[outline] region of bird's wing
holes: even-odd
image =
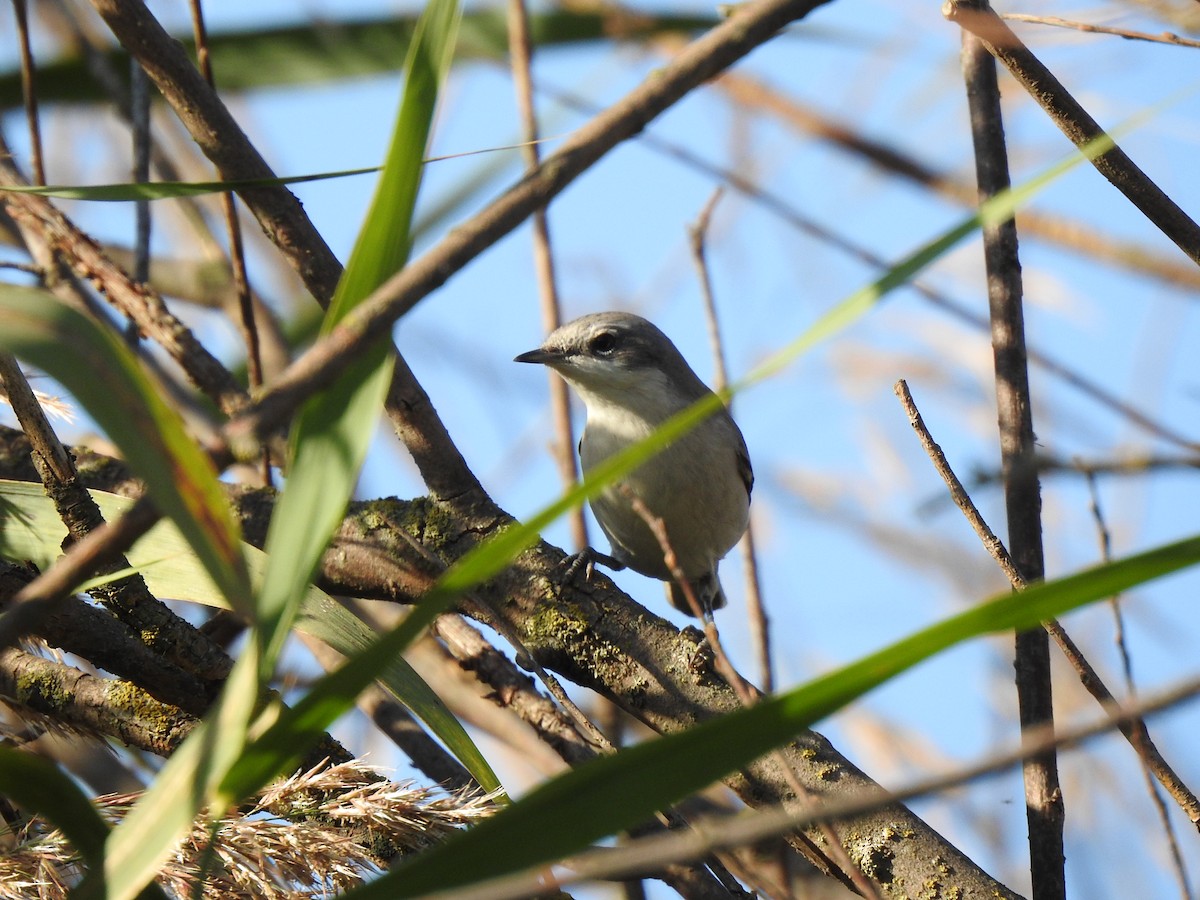
[[[743,437],[735,425],[738,441],[738,445],[736,449],[736,456],[738,472],[745,486],[748,496],[751,495],[754,482],[754,476],[748,450]]]

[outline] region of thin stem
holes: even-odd
[[[1014,590],[1022,590],[1028,585],[1003,543],[986,523],[925,425],[905,382],[900,380],[894,389],[924,449],[947,487],[951,497],[960,509],[988,552],[1001,568]],[[1194,824],[1200,826],[1200,802],[1160,754],[1141,721],[1133,718],[1120,728],[1147,770],[1153,774]],[[1113,694],[1057,621],[1052,620],[1044,625],[1079,676],[1081,683],[1106,710],[1116,708],[1118,704]]]
[[[535,171],[540,163],[539,131],[534,101],[531,75],[532,47],[529,31],[528,13],[524,0],[509,0],[507,17],[511,64],[523,137],[522,149],[528,173]],[[537,208],[531,218],[534,263],[538,287],[543,328],[548,334],[563,324],[546,208]],[[574,433],[570,413],[568,389],[565,381],[548,369],[554,438],[553,453],[565,491],[578,481]],[[568,515],[576,551],[590,546],[584,509],[580,505]]]
[[[1171,856],[1172,868],[1180,894],[1181,900],[1192,900],[1193,896],[1189,884],[1186,866],[1169,814],[1166,803],[1154,779],[1157,774],[1140,745],[1136,745],[1142,758],[1141,770]],[[1137,693],[1134,680],[1131,656],[1125,637],[1124,621],[1121,609],[1121,598],[1119,594],[1110,598],[1110,605],[1115,619],[1114,640],[1120,656],[1126,689],[1132,699]],[[1095,476],[1089,473],[1087,477],[1090,510],[1095,521],[1102,559],[1107,562],[1111,560],[1111,534],[1101,508],[1098,487]],[[1142,722],[1136,722],[1139,741],[1149,742],[1148,731]],[[1151,743],[1148,750],[1155,750]]]
[[[31,165],[34,183],[40,185],[45,185],[44,157],[41,137],[36,86],[36,71],[31,45],[26,0],[12,0],[18,33],[23,103],[30,137],[31,157]]]
[[[229,253],[239,314],[239,323],[247,353],[247,370],[250,387],[254,392],[264,384],[261,349],[247,272],[242,234],[234,194],[222,191],[219,195],[230,243]],[[200,0],[189,0],[198,65],[202,75],[210,88],[215,88],[202,5]],[[263,483],[270,486],[272,482],[270,447],[263,445],[262,472]]]
[[[1044,578],[1039,478],[1032,461],[1035,449],[1023,321],[1022,284],[1014,220],[982,229],[992,331],[1001,458],[1005,473],[1005,497],[1010,546],[1016,565],[1026,582]],[[1066,892],[1063,834],[1065,811],[1054,751],[1050,750],[1023,763],[1033,900],[1065,900]],[[995,64],[977,35],[964,31],[962,53],[980,198],[985,199],[1009,188],[1010,182]],[[1022,733],[1054,723],[1048,636],[1043,629],[1017,632],[1014,664],[1020,722]]]
[[[728,378],[724,349],[717,315],[707,254],[707,238],[713,213],[722,195],[722,189],[718,188],[713,193],[695,222],[688,229],[690,247],[698,276],[712,350],[714,369],[713,388],[719,392],[727,388]],[[760,575],[754,540],[753,522],[750,521],[740,543],[745,572],[746,590],[746,605],[749,618],[752,639],[757,651],[762,689],[768,695],[774,691],[774,670],[770,638],[769,619],[762,597]]]

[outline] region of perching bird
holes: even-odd
[[[717,565],[747,529],[753,475],[744,437],[724,407],[589,501],[596,518],[613,547],[610,559],[589,550],[590,555],[614,569],[628,568],[669,583],[671,604],[692,615],[686,596],[667,568],[662,545],[621,487],[638,497],[653,516],[662,520],[671,547],[706,616],[726,603],[718,578]],[[710,393],[667,336],[649,321],[630,313],[606,312],[583,316],[555,330],[538,349],[518,355],[514,361],[544,364],[554,369],[575,389],[587,408],[586,425],[578,447],[585,475],[603,460],[647,436],[667,419]]]

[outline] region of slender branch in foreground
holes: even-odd
[[[704,621],[705,638],[713,654],[716,670],[733,690],[741,706],[750,707],[761,699],[762,693],[742,677],[725,653],[713,616],[702,605],[693,587],[680,567],[663,519],[652,513],[642,500],[629,489],[628,485],[622,484],[620,488],[633,509],[651,531],[662,548],[665,565],[684,594],[693,615]],[[826,841],[826,847],[820,848],[805,838],[802,845],[810,861],[831,875],[838,878],[869,900],[881,900],[877,887],[850,858],[831,822],[822,822],[817,825]],[[813,798],[813,794],[804,787],[781,754],[777,752],[771,754],[796,798]]]
[[[940,447],[929,432],[917,408],[906,383],[902,380],[896,383],[895,390],[924,449],[947,486],[949,493],[989,553],[1002,569],[1014,589],[1023,590],[1027,584],[1003,544],[986,523],[947,461]],[[1120,729],[1145,766],[1158,780],[1178,804],[1194,825],[1200,826],[1200,802],[1163,758],[1149,735],[1144,723],[1135,717],[1128,717],[1120,724]],[[1083,684],[1105,709],[1115,708],[1118,702],[1057,621],[1052,620],[1044,625],[1048,633],[1053,637],[1078,673]]]
[[[716,188],[695,222],[688,227],[689,242],[699,281],[712,350],[714,369],[713,387],[718,392],[724,391],[728,383],[725,357],[708,263],[706,246],[712,215],[723,192],[721,188]],[[751,519],[740,542],[745,572],[746,602],[752,637],[757,649],[761,683],[763,692],[769,694],[774,691],[774,670],[771,647],[769,621],[762,595],[754,536],[754,524]]]
[[[1169,850],[1173,870],[1182,900],[1192,900],[1193,896],[1190,889],[1187,869],[1167,805],[1155,780],[1156,775],[1151,765],[1146,762],[1143,748],[1144,740],[1135,745],[1142,760],[1141,773]],[[1131,654],[1125,638],[1124,620],[1121,609],[1121,594],[1115,594],[1108,600],[1114,619],[1113,641],[1120,656],[1127,695],[1132,698],[1137,693],[1134,679]],[[1101,508],[1098,487],[1094,476],[1089,475],[1087,479],[1089,498],[1089,508],[1096,525],[1101,557],[1106,563],[1112,560],[1112,545],[1111,534]],[[1140,730],[1148,742],[1148,730],[1142,720],[1132,724]],[[1157,752],[1151,743],[1148,750]]]
[[[48,246],[83,280],[95,283],[109,303],[136,324],[140,332],[155,340],[186,373],[192,382],[228,414],[243,408],[246,402],[246,394],[228,371],[169,309],[158,294],[146,286],[136,283],[101,251],[97,244],[45,197],[22,193],[4,193],[4,201],[14,218],[36,231]],[[23,186],[26,182],[10,159],[0,156],[0,185]]]

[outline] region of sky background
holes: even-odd
[[[907,289],[898,291],[864,319],[734,400],[757,475],[753,512],[780,687],[791,687],[1003,590],[1006,585],[946,496],[891,390],[905,377],[931,430],[963,480],[999,465],[988,339]],[[418,305],[396,328],[396,341],[474,470],[501,506],[521,518],[549,503],[561,490],[547,448],[550,432],[546,373],[510,361],[543,338],[527,227],[523,226]],[[863,0],[828,4],[735,69],[947,174],[974,177],[955,27],[942,20],[938,4]],[[620,146],[554,201],[550,223],[565,318],[615,307],[640,312],[667,332],[706,381],[714,370],[686,233],[717,185],[712,176],[636,139]],[[1025,237],[1022,242],[1028,343],[1183,433],[1200,436],[1197,295]],[[648,135],[756,181],[806,217],[895,261],[963,219],[965,210],[729,98],[711,85],[680,103],[646,130]],[[1009,638],[995,638],[950,651],[895,680],[819,727],[844,753],[888,786],[1012,745],[1016,735]],[[709,261],[730,374],[741,376],[878,273],[786,223],[760,204],[727,190],[711,223]],[[1121,140],[1124,149],[1186,210],[1200,213],[1198,51],[1036,26],[1016,29],[1099,121],[1113,126],[1172,100]],[[1092,754],[1069,753],[1062,762],[1068,821],[1068,879],[1073,897],[1167,896],[1160,834],[1126,745],[1107,739]],[[399,80],[391,75],[307,88],[270,89],[229,98],[230,106],[279,175],[378,165],[387,146]],[[1020,775],[1010,774],[954,796],[915,803],[918,812],[1014,890],[1027,891]],[[605,44],[540,52],[534,66],[547,153],[585,117],[554,102],[554,91],[569,90],[601,107],[623,96],[667,58],[652,48]],[[1125,600],[1126,630],[1140,688],[1147,691],[1196,673],[1199,572],[1154,583]],[[1200,485],[1194,471],[1178,470],[1141,478],[1100,478],[1099,496],[1117,556],[1195,534]],[[1034,367],[1035,426],[1042,449],[1068,459],[1179,452]],[[432,155],[456,154],[515,143],[513,84],[501,65],[472,61],[454,69],[435,133]],[[1066,215],[1184,262],[1185,258],[1090,167],[1079,166],[1035,198],[1036,209]],[[47,108],[49,181],[120,181],[127,176],[101,147],[117,126],[107,114]],[[1065,575],[1099,560],[1097,534],[1083,478],[1048,477],[1044,487],[1047,574]],[[1019,183],[1065,157],[1070,146],[1037,107],[1001,73],[1013,177]],[[210,31],[399,11],[395,2],[206,2]],[[294,191],[339,258],[346,259],[375,181],[366,176],[297,186]],[[922,278],[977,314],[986,311],[979,241],[967,241]],[[360,497],[419,495],[423,487],[403,450],[382,430],[359,487]],[[1151,731],[1186,783],[1200,786],[1200,709],[1193,705],[1158,718]],[[430,164],[421,198],[432,202],[484,167],[508,163],[506,173],[458,218],[481,206],[519,173],[519,154],[509,151]],[[1064,622],[1114,689],[1121,685],[1110,609],[1100,604]],[[743,607],[741,560],[735,551],[721,569],[731,608],[717,617],[724,643],[744,672],[755,671]],[[1058,3],[1012,8],[1150,31],[1181,30],[1177,24],[1132,14],[1132,5]],[[101,238],[128,242],[133,214],[120,206],[70,203],[70,214]],[[1054,651],[1059,709],[1069,722],[1097,713]],[[680,623],[656,583],[627,571],[614,579],[637,600]],[[255,286],[282,308],[302,306],[293,284],[261,268]],[[209,315],[189,316],[230,361],[237,357],[236,335]],[[158,246],[186,255],[186,239],[170,211],[157,206]],[[1003,535],[1002,495],[991,486],[972,492],[985,518]],[[518,792],[537,776],[517,759],[493,759],[507,785]],[[1176,810],[1172,817],[1188,859],[1200,860],[1194,832]],[[156,14],[186,32],[185,5],[156,3]],[[708,14],[711,6],[680,3],[655,10]],[[11,142],[23,153],[18,117],[4,121]],[[563,523],[545,539],[569,548]],[[984,816],[996,817],[999,830],[976,827]]]

